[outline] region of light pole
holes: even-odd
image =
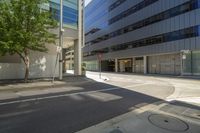
[[[62,80],[63,78],[63,31],[64,33],[63,26],[63,0],[60,0],[60,21],[59,36],[59,46],[61,50],[60,49],[59,58],[59,80]]]

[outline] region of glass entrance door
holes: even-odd
[[[119,69],[118,67],[119,72],[132,72],[132,59],[120,59],[119,61],[118,59],[118,63]]]

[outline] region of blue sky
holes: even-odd
[[[93,0],[85,0],[85,6],[90,2]]]

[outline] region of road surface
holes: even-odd
[[[129,75],[117,74],[108,74],[104,73],[103,75],[108,77],[110,81],[102,82],[91,81],[85,83],[77,84],[73,86],[65,86],[73,91],[30,96],[32,95],[27,95],[23,97],[19,98],[3,100],[0,101],[0,133],[71,133],[76,132],[83,129],[126,113],[131,111],[135,109],[143,107],[147,105],[162,102],[166,102],[165,100],[169,97],[174,94],[175,90],[174,85],[169,82],[169,80],[165,79],[166,81],[155,78],[150,77]],[[98,75],[98,73],[88,73],[94,75]],[[80,88],[76,89],[73,88]]]

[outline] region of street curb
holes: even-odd
[[[82,81],[55,81],[56,82],[60,82],[58,83],[54,83],[47,81],[48,82],[43,82],[42,81],[43,85],[30,86],[33,84],[37,84],[42,82],[27,83],[21,84],[23,83],[7,84],[6,85],[4,84],[5,87],[1,87],[0,85],[0,92],[12,92],[27,91],[36,89],[39,90],[44,90],[48,88],[53,88],[51,89],[58,87],[64,87],[71,86],[79,84],[87,83],[88,82],[92,82],[92,80],[84,78],[84,80]],[[17,85],[20,84],[22,85]]]

